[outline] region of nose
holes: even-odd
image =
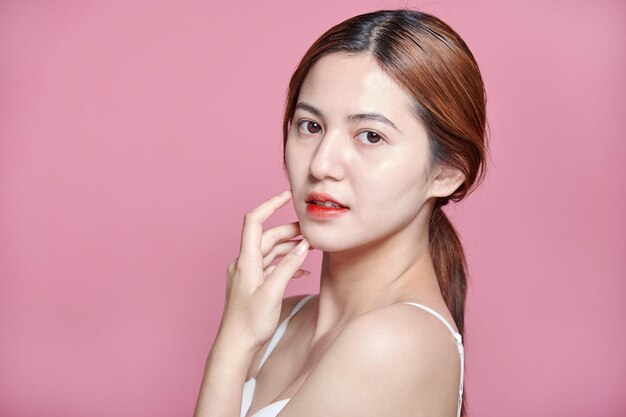
[[[326,178],[331,178],[338,181],[342,179],[344,175],[344,161],[348,152],[346,136],[338,130],[332,131],[329,130],[322,138],[319,143],[311,161],[309,169],[310,175],[321,181]]]

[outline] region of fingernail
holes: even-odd
[[[281,193],[282,196],[286,196],[290,194],[291,192],[291,190],[287,190]]]
[[[308,242],[306,239],[302,239],[302,241],[297,245],[295,249],[295,253],[298,255],[302,255],[307,251],[308,247]]]

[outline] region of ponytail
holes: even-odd
[[[456,230],[450,222],[442,208],[445,203],[435,205],[431,216],[429,230],[429,242],[430,252],[442,295],[461,335],[464,336],[464,312],[466,295],[467,267],[463,249]]]
[[[442,295],[460,333],[465,341],[464,326],[464,312],[466,295],[467,267],[463,249],[456,230],[450,222],[442,208],[448,200],[438,200],[434,208],[430,219],[429,234],[429,248]],[[461,416],[466,416],[467,404],[466,393],[467,387],[465,387],[462,394]]]

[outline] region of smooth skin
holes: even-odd
[[[463,181],[462,174],[448,167],[428,165],[428,140],[426,131],[410,108],[411,97],[382,70],[371,55],[330,54],[321,58],[312,68],[302,86],[297,102],[307,104],[296,110],[288,136],[285,155],[295,211],[299,219],[298,226],[262,233],[261,223],[288,198],[275,197],[257,208],[245,224],[237,267],[229,267],[229,294],[222,323],[207,363],[195,416],[239,416],[243,383],[253,375],[257,380],[255,394],[248,416],[272,402],[291,397],[279,417],[364,416],[456,416],[460,371],[460,359],[454,338],[444,324],[428,312],[401,302],[410,301],[430,306],[455,326],[441,294],[428,248],[428,224],[435,198],[450,195]],[[256,370],[273,332],[301,297],[283,298],[285,288],[305,260],[283,246],[283,261],[263,280],[269,262],[262,261],[278,242],[290,240],[299,234],[323,255],[319,295],[310,300],[291,320],[287,331],[257,376]],[[351,209],[343,216],[330,220],[313,219],[306,211],[306,195],[312,190],[330,193]],[[396,126],[362,117],[347,116],[375,112],[383,115]]]

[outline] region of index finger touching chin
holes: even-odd
[[[240,258],[251,261],[262,263],[261,240],[263,231],[262,224],[277,210],[288,202],[291,197],[291,189],[280,194],[276,195],[265,201],[246,214],[244,218],[244,222],[242,232],[240,250]]]

